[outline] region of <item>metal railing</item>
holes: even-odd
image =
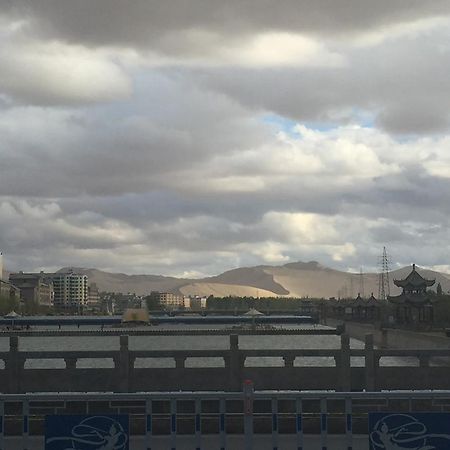
[[[252,382],[246,381],[241,392],[103,393],[27,394],[0,396],[0,450],[39,450],[43,442],[43,422],[46,414],[128,414],[130,422],[130,450],[165,448],[176,449],[188,439],[194,449],[217,450],[250,450],[264,448],[258,443],[258,436],[264,436],[265,448],[278,449],[313,449],[312,441],[323,450],[341,448],[352,450],[357,438],[360,448],[368,448],[367,427],[368,411],[394,411],[398,412],[429,411],[447,411],[450,404],[450,391],[427,391],[349,392],[254,391]]]

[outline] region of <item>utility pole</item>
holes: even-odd
[[[389,263],[389,259],[386,251],[386,247],[383,247],[383,253],[380,259],[379,263],[380,271],[379,275],[378,296],[379,300],[387,301],[387,299],[390,294],[389,272],[390,270]]]
[[[364,298],[365,298],[364,285],[364,280],[363,269],[361,266],[360,270],[359,279],[359,292],[361,297]]]

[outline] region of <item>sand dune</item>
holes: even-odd
[[[95,282],[101,291],[118,292],[133,292],[139,295],[148,295],[152,291],[181,293],[186,295],[219,296],[235,295],[240,296],[285,296],[318,298],[341,297],[355,297],[360,292],[364,292],[366,297],[373,293],[378,296],[378,281],[379,275],[375,273],[367,273],[361,277],[359,273],[348,273],[325,267],[316,262],[305,262],[290,263],[283,266],[262,266],[238,268],[225,272],[217,276],[203,279],[181,279],[156,275],[130,275],[104,272],[96,269],[74,269],[88,275],[91,282]],[[423,269],[417,268],[424,277],[436,279],[436,286],[440,282],[444,292],[450,291],[450,275]],[[403,278],[411,271],[411,265],[390,273],[390,288],[391,294],[396,295],[400,290],[392,284],[394,279]]]
[[[277,297],[278,294],[263,289],[250,286],[216,283],[193,283],[182,287],[180,290],[184,295],[192,295],[207,296],[211,295],[219,297],[224,297],[228,295],[242,297],[246,296],[261,297]]]

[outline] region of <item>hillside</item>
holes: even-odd
[[[261,266],[238,268],[227,271],[219,275],[202,279],[186,279],[156,275],[129,275],[121,273],[111,273],[94,269],[72,268],[78,272],[88,275],[90,282],[95,282],[101,291],[118,292],[133,292],[139,295],[145,295],[153,291],[181,293],[185,295],[246,296],[286,296],[319,298],[356,296],[361,289],[361,274],[344,272],[323,266],[314,261],[306,263],[302,262],[290,263],[280,266]],[[418,268],[419,272],[426,278],[436,279],[436,285],[440,282],[444,292],[450,291],[450,275]],[[378,273],[367,273],[362,276],[364,291],[366,296],[373,292],[376,296],[378,292]],[[412,267],[408,266],[390,273],[391,294],[395,295],[401,291],[393,285],[393,280],[405,277],[410,271]],[[69,270],[65,267],[62,271]]]

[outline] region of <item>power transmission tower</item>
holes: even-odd
[[[378,291],[378,296],[379,300],[386,300],[390,294],[390,290],[389,275],[390,268],[389,266],[390,262],[386,251],[386,247],[383,247],[383,253],[380,259],[379,265],[380,267]]]
[[[361,297],[363,298],[365,297],[364,286],[364,280],[363,269],[361,266],[360,270],[359,279],[359,292]]]

